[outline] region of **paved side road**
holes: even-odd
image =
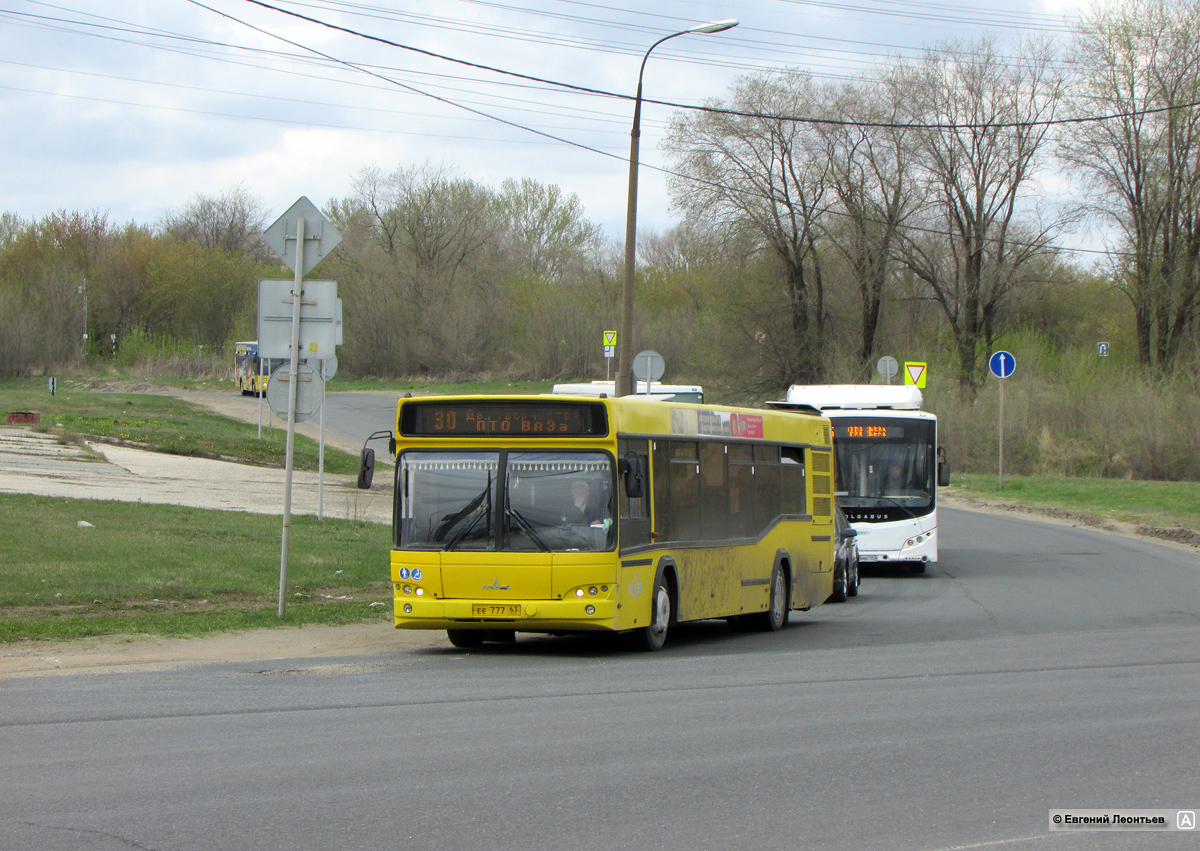
[[[53,436],[18,427],[0,427],[0,492],[71,498],[186,505],[201,508],[245,511],[283,516],[285,471],[223,461],[176,456],[98,443],[86,443],[86,449],[62,444]],[[328,475],[324,475],[323,500],[325,517],[389,523],[391,519],[391,490],[386,485],[386,476],[379,477],[371,491],[358,490],[353,477]],[[293,472],[292,513],[318,514],[318,474],[307,472]]]

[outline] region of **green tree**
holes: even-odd
[[[561,283],[568,280],[572,271],[576,272],[596,250],[601,240],[600,228],[584,218],[582,203],[575,194],[565,195],[557,185],[548,185],[526,178],[519,181],[510,179],[504,181],[494,201],[501,225],[500,247],[507,255],[508,262],[525,273],[536,276],[546,281]]]
[[[7,293],[7,308],[12,311],[7,323],[14,342],[8,347],[7,357],[11,374],[26,374],[37,362],[46,370],[82,356],[86,320],[85,297],[88,279],[108,238],[107,216],[97,213],[71,213],[63,210],[35,222],[23,222],[13,216],[6,220],[3,248],[0,252],[0,289]]]
[[[172,242],[148,261],[143,318],[147,332],[162,333],[216,347],[227,342],[240,311],[257,296],[256,282],[261,276],[261,268],[257,262],[219,248],[208,247],[194,242]]]

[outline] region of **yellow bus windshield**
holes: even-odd
[[[614,520],[614,465],[608,453],[593,451],[434,451],[408,450],[398,457],[397,547],[404,549],[483,551],[597,552],[613,550],[617,541]]]

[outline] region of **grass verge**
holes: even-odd
[[[88,437],[170,454],[225,459],[281,468],[285,464],[286,430],[265,428],[261,439],[257,436],[257,425],[221,416],[197,405],[168,396],[126,392],[106,392],[87,389],[83,382],[61,380],[55,395],[50,395],[43,379],[11,379],[0,381],[0,412],[29,411],[40,413],[41,423],[37,428],[73,440]],[[318,464],[318,443],[305,436],[295,435],[294,470],[316,471]],[[325,470],[332,475],[354,475],[357,471],[358,457],[326,446]]]
[[[1195,531],[1200,530],[1200,483],[1144,481],[1082,477],[1056,477],[1005,475],[1002,490],[997,475],[955,473],[950,493],[986,500],[1044,509],[1056,509],[1090,516],[1102,520],[1128,522],[1151,528],[1181,527]]]
[[[374,391],[401,394],[408,392],[423,394],[533,394],[550,393],[555,382],[550,380],[484,380],[462,381],[415,379],[358,378],[339,374],[326,383],[327,392]],[[90,377],[85,376],[78,379],[59,379],[59,386],[69,383],[82,385],[88,382],[147,383],[179,390],[211,392],[235,391],[235,383],[232,377],[216,378],[156,377],[152,379],[140,378],[134,373],[111,370],[98,370]],[[46,387],[45,379],[37,379],[44,392]]]
[[[0,511],[6,519],[0,535],[0,642],[34,639],[67,639],[114,634],[185,636],[259,627],[391,621],[391,586],[388,576],[389,529],[385,526],[293,515],[290,535],[286,618],[277,618],[281,522],[276,516],[169,506],[0,494]]]

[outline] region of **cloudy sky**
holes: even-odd
[[[213,196],[240,185],[266,205],[269,222],[304,194],[318,205],[351,194],[354,177],[367,167],[394,170],[430,162],[489,185],[528,177],[578,195],[588,216],[617,241],[623,237],[632,103],[612,95],[633,95],[642,54],[660,37],[707,21],[735,16],[741,25],[721,34],[677,37],[654,50],[645,72],[645,97],[687,105],[726,95],[737,77],[770,68],[801,67],[824,79],[867,75],[889,55],[915,56],[935,41],[988,31],[1006,43],[1037,33],[1062,34],[1083,6],[1071,0],[733,0],[263,0],[55,0],[0,0],[0,209],[30,220],[58,210],[107,212],[111,221],[152,224],[199,193]],[[662,174],[651,167],[668,165],[658,147],[672,108],[650,104],[643,110],[639,226],[663,231],[675,222]],[[583,93],[554,83],[596,90]]]

